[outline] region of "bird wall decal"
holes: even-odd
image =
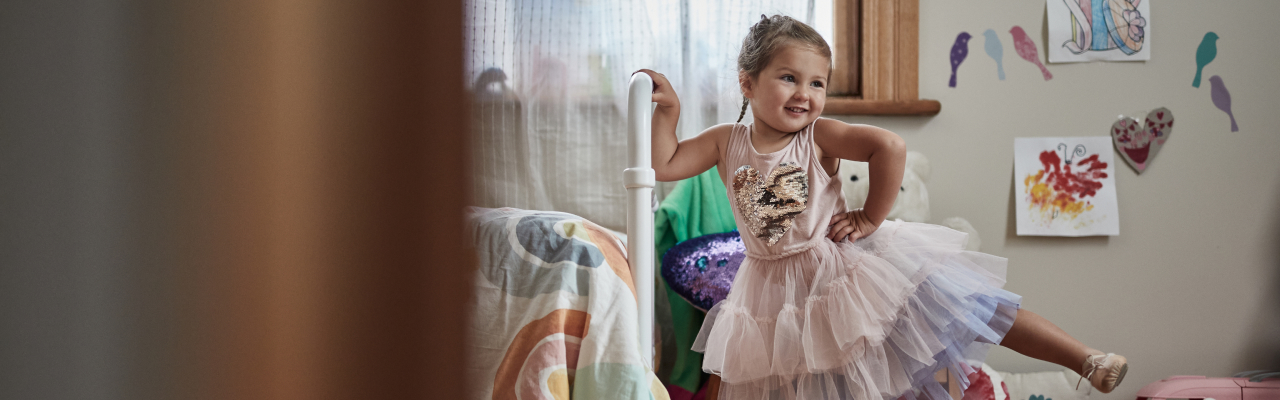
[[[1016,25],[1011,28],[1010,32],[1013,37],[1014,47],[1018,55],[1022,58],[1037,65],[1040,69],[1046,81],[1052,79],[1052,75],[1042,63],[1039,58],[1036,44],[1026,33],[1021,27]]]
[[[951,75],[949,82],[949,87],[956,87],[957,81],[957,69],[967,56],[968,52],[968,42],[972,36],[966,32],[960,32],[956,38],[950,52]]]
[[[987,54],[996,61],[997,65],[998,78],[1001,80],[1005,80],[1005,74],[1002,63],[1003,51],[1003,47],[996,32],[992,29],[988,29],[983,32],[985,40],[984,45]]]
[[[1202,72],[1204,67],[1215,59],[1217,54],[1217,48],[1216,43],[1219,37],[1215,32],[1207,32],[1204,36],[1196,51],[1196,60],[1197,68],[1195,76],[1191,85],[1196,88],[1200,87]]]
[[[1225,85],[1221,77],[1214,75],[1209,78],[1211,89],[1211,97],[1215,106],[1229,115],[1231,123],[1231,132],[1238,132],[1238,127],[1231,108],[1231,99],[1230,94]]]

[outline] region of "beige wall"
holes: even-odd
[[[964,1],[920,0],[920,96],[941,101],[943,111],[935,117],[849,117],[844,120],[882,126],[903,135],[910,148],[928,155],[934,170],[929,186],[934,219],[961,215],[971,221],[983,238],[983,251],[1010,258],[1008,289],[1024,296],[1024,306],[1047,317],[1090,346],[1127,355],[1132,365],[1124,386],[1102,399],[1132,399],[1142,385],[1175,374],[1222,376],[1247,369],[1279,368],[1275,349],[1280,346],[1276,297],[1268,297],[1280,287],[1276,244],[1280,236],[1280,163],[1275,162],[1280,136],[1276,129],[1280,80],[1276,75],[1280,47],[1271,42],[1280,31],[1274,17],[1280,14],[1280,1],[1229,2],[1172,1],[1152,3],[1150,62],[1048,64],[1055,78],[1045,82],[1036,66],[1015,56],[1008,29],[1018,24],[1035,38],[1044,61],[1047,26],[1044,1]],[[1066,238],[1018,237],[1013,212],[1013,140],[1018,137],[1059,136],[1103,136],[1118,114],[1130,115],[1163,106],[1173,111],[1177,122],[1171,139],[1141,177],[1117,157],[1116,177],[1121,234],[1113,237]],[[1192,88],[1196,48],[1207,30],[1220,34],[1218,58],[1206,67],[1202,87]],[[998,348],[987,361],[999,370],[1021,372],[1049,370],[1057,367]],[[1231,93],[1240,132],[1230,132],[1228,117],[1211,103],[1208,76],[1221,75]],[[958,88],[948,88],[950,46],[960,30],[974,35],[967,60],[959,67]],[[997,80],[995,62],[983,50],[982,31],[994,28],[1004,45],[1005,81]]]

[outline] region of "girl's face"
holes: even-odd
[[[792,44],[783,46],[774,56],[766,67],[754,78],[749,77],[741,82],[744,94],[750,101],[755,120],[779,132],[785,133],[796,132],[805,128],[820,116],[825,104],[827,79],[830,69],[830,60],[809,48]]]

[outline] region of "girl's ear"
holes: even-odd
[[[739,79],[740,87],[744,97],[748,99],[753,98],[752,91],[753,84],[751,79],[749,75],[745,72],[739,72]]]

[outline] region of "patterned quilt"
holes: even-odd
[[[468,229],[477,250],[479,268],[475,281],[468,366],[474,399],[607,399],[668,400],[667,392],[651,370],[641,363],[636,296],[623,243],[608,231],[585,219],[566,213],[509,209],[469,208]]]

